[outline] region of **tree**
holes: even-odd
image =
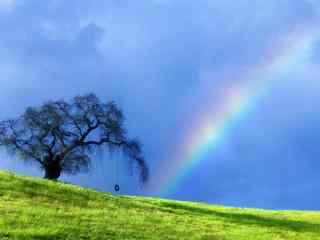
[[[133,166],[137,166],[140,174],[140,178],[142,182],[147,181],[149,172],[147,165],[142,155],[141,146],[138,140],[132,140],[128,138],[124,126],[124,120],[123,113],[114,102],[102,103],[95,94],[89,94],[82,96],[78,96],[67,102],[63,100],[47,102],[40,107],[29,107],[22,116],[16,119],[6,120],[0,122],[0,145],[19,157],[24,160],[37,162],[44,171],[44,178],[54,180],[58,179],[62,173],[71,174],[75,174],[81,171],[88,171],[92,160],[91,154],[100,148],[105,147],[111,150],[119,150],[126,154]]]

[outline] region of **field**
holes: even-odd
[[[122,196],[117,196],[63,183],[53,182],[35,178],[18,176],[8,172],[0,172],[0,239],[38,240],[42,239],[51,240],[57,239],[66,240],[91,239],[117,239],[121,240],[128,239],[190,239],[213,240],[278,240],[282,239],[311,240],[320,239],[320,212],[278,211],[267,211],[255,209],[239,209],[193,203],[189,203],[149,198]]]

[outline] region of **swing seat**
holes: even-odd
[[[114,187],[114,189],[117,193],[118,192],[120,191],[120,187],[117,183]]]

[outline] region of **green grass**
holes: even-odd
[[[266,211],[254,209],[241,209],[193,203],[185,203],[166,200],[123,196],[119,197],[107,193],[103,193],[66,184],[47,181],[35,178],[17,176],[10,173],[0,172],[0,239],[15,239],[50,240],[59,239],[63,240],[94,239],[179,239],[226,240],[276,240],[285,239],[310,240],[320,239],[320,212],[280,211]]]

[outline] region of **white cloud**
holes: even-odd
[[[15,0],[0,0],[0,11],[3,10],[10,10],[15,6],[16,2]]]

